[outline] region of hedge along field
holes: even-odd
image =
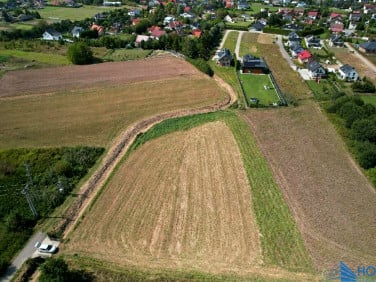
[[[168,120],[155,126],[149,131],[139,136],[129,155],[116,170],[111,179],[84,216],[81,222],[69,236],[69,240],[64,249],[64,254],[73,255],[78,249],[84,258],[102,259],[126,267],[134,265],[163,269],[200,269],[211,273],[231,271],[241,275],[255,271],[254,266],[277,266],[291,270],[304,272],[312,270],[308,256],[294,222],[266,164],[259,152],[246,124],[238,118],[235,113],[227,111]],[[235,255],[224,239],[228,238],[224,230],[240,230],[231,228],[233,222],[226,220],[227,216],[233,216],[234,206],[248,209],[244,205],[232,204],[232,209],[221,216],[223,219],[213,225],[208,223],[201,224],[192,230],[190,224],[196,225],[195,218],[207,219],[221,210],[217,205],[211,205],[214,195],[219,195],[222,199],[217,198],[219,207],[240,192],[219,193],[200,195],[206,189],[194,190],[195,185],[215,181],[216,185],[209,185],[209,191],[224,184],[229,189],[238,184],[232,182],[234,175],[242,174],[244,167],[249,181],[252,201],[247,204],[253,207],[260,233],[262,259],[254,261],[249,257],[242,259],[228,259]],[[194,161],[195,165],[179,169],[180,165],[169,165],[177,158],[179,164],[197,158],[201,161]],[[234,148],[239,146],[242,165],[236,165]],[[175,231],[175,223],[186,222],[186,232]],[[209,265],[204,264],[201,260],[207,252],[196,252],[212,247],[211,256],[204,259]],[[223,235],[222,239],[215,236],[208,240],[205,234],[213,232],[212,228]],[[197,166],[207,158],[212,159],[211,165],[202,167],[196,172]],[[214,175],[219,171],[223,171],[224,167],[231,173],[225,178]],[[104,215],[102,207],[110,198],[113,203]],[[113,200],[114,192],[121,203],[120,213]],[[236,142],[227,144],[229,127]],[[200,141],[196,145],[188,142],[191,138],[196,140],[197,133]],[[188,240],[190,245],[186,245],[189,237],[200,238],[200,242]],[[213,149],[216,151],[221,160],[214,161]],[[226,149],[217,146],[219,141],[226,143]],[[144,187],[131,192],[140,183],[145,183]],[[155,213],[149,211],[156,205],[161,205]],[[180,180],[183,176],[184,183],[168,185]],[[203,135],[196,130],[203,127],[206,133]],[[117,255],[109,254],[124,249],[128,249]],[[184,195],[188,196],[189,206],[185,205]],[[194,209],[194,201],[200,202],[205,201]],[[274,267],[271,273],[279,272],[279,268]],[[239,250],[235,251],[241,256],[245,249]],[[162,238],[171,238],[175,243],[170,246],[170,240]],[[113,219],[124,224],[112,224]],[[134,229],[138,237],[128,230]],[[117,235],[123,238],[120,242],[116,239]],[[180,138],[188,133],[190,138]],[[116,210],[116,215],[111,215],[112,209]],[[162,197],[160,201],[155,201],[155,197]],[[230,151],[232,158],[225,157]],[[154,220],[154,224],[148,224],[149,220]],[[236,245],[239,237],[231,244]],[[165,135],[178,130],[176,134]],[[139,206],[146,205],[149,207],[144,209]],[[212,226],[205,232],[200,232],[208,227]],[[94,228],[92,224],[96,225],[99,221],[99,226]],[[167,191],[164,185],[171,186]],[[197,244],[201,244],[200,248],[196,250]],[[186,151],[186,157],[180,154]],[[159,195],[164,190],[165,196]],[[132,209],[127,205],[135,205]],[[198,127],[208,122],[212,123]],[[153,196],[157,191],[159,196]],[[168,198],[168,204],[163,202]],[[207,205],[207,210],[201,207]],[[178,209],[175,213],[173,206]],[[139,166],[143,169],[134,169]],[[193,145],[194,151],[190,152]]]

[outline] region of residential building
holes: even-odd
[[[326,76],[326,72],[325,70],[320,63],[313,59],[308,62],[307,67],[309,74],[312,79],[316,79],[321,78]]]
[[[306,46],[309,48],[317,48],[321,49],[322,46],[321,45],[320,39],[312,35],[307,35],[309,36],[306,36],[304,40],[305,40]]]
[[[256,57],[249,54],[248,54],[243,57],[241,67],[242,73],[264,74],[266,74],[270,72],[268,67],[264,60],[261,58]]]
[[[303,64],[303,63],[307,63],[310,59],[312,56],[312,54],[307,50],[305,50],[303,51],[298,54],[298,58],[299,62]]]
[[[343,47],[344,45],[344,41],[341,35],[337,34],[335,34],[331,36],[329,40],[329,46],[332,47]]]
[[[75,26],[72,30],[71,32],[73,37],[79,38],[81,34],[84,30],[83,28],[79,26]]]
[[[359,46],[359,51],[363,52],[364,53],[376,53],[376,41],[370,41],[362,43]]]
[[[340,79],[348,81],[354,81],[358,80],[359,76],[359,75],[355,69],[349,65],[347,64],[343,65],[338,69],[338,75]]]
[[[221,50],[220,50],[217,55],[218,56],[217,63],[222,66],[230,66],[233,60],[232,55],[229,49],[225,48]]]
[[[43,39],[45,40],[52,41],[56,41],[62,39],[63,39],[62,34],[53,29],[47,29],[43,34]]]

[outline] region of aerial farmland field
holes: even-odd
[[[193,66],[179,59],[171,57],[164,57],[132,62],[106,63],[97,65],[83,66],[71,66],[55,68],[9,72],[0,79],[1,96],[9,96],[1,98],[0,109],[1,120],[0,125],[0,148],[43,146],[64,146],[84,144],[88,145],[105,146],[131,123],[155,114],[180,109],[193,108],[212,104],[223,99],[223,94],[215,82],[196,70]]]
[[[259,153],[245,123],[240,121],[234,113],[228,112],[189,117],[163,122],[140,137],[142,141],[115,170],[110,179],[87,210],[78,224],[68,236],[67,242],[62,249],[62,254],[73,264],[79,261],[91,268],[100,261],[102,265],[118,270],[134,278],[128,271],[135,268],[138,275],[144,271],[155,271],[159,273],[178,272],[215,274],[226,275],[230,274],[251,277],[273,277],[296,280],[315,280],[306,251],[296,227],[266,164]]]
[[[230,130],[221,121],[206,124],[188,131],[171,134],[147,143],[134,152],[130,157],[117,171],[100,197],[87,214],[70,239],[67,250],[122,264],[130,263],[135,265],[170,268],[174,267],[193,268],[217,272],[224,268],[239,267],[246,268],[256,264],[260,257],[260,242],[252,208],[250,191],[238,148]]]
[[[245,115],[253,132],[257,138],[257,143],[271,168],[278,184],[293,214],[311,257],[317,269],[328,269],[340,261],[344,261],[353,267],[359,264],[367,265],[374,263],[376,247],[375,243],[376,231],[374,220],[376,216],[373,206],[376,199],[374,188],[351,157],[339,135],[329,121],[317,106],[311,101],[305,101],[303,105],[295,108],[290,107],[273,111],[260,110],[247,112]]]

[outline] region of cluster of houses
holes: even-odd
[[[297,58],[300,63],[305,65],[308,71],[310,78],[317,80],[326,76],[326,71],[324,67],[318,62],[310,52],[302,47],[301,42],[303,40],[308,48],[322,48],[321,44],[320,39],[313,36],[307,36],[303,39],[299,37],[299,35],[295,32],[291,32],[288,37],[288,45],[290,49],[291,54],[293,58]],[[359,79],[359,75],[355,69],[351,65],[346,64],[339,67],[337,71],[337,74],[340,79],[347,81],[355,81]],[[331,46],[343,46],[344,43],[342,38],[337,34],[333,34],[329,41]]]
[[[270,71],[265,61],[261,58],[254,56],[250,54],[246,54],[248,55],[243,56],[241,60],[241,72],[245,74],[247,73],[250,74],[266,74],[270,73]],[[233,57],[230,50],[226,48],[222,48],[224,49],[219,50],[213,59],[216,60],[217,64],[221,66],[230,66],[233,62]]]

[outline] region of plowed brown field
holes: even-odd
[[[282,191],[302,234],[303,238],[316,266],[320,270],[333,267],[342,261],[351,266],[375,264],[376,250],[376,211],[375,207],[376,199],[375,190],[351,158],[343,142],[331,124],[317,106],[312,101],[305,101],[302,105],[296,108],[287,108],[276,111],[264,110],[255,110],[247,112],[245,116],[248,121],[263,154],[270,165],[277,182]]]
[[[240,153],[233,135],[223,122],[213,122],[187,131],[170,134],[148,142],[134,152],[120,167],[96,202],[86,214],[82,221],[69,237],[69,241],[62,249],[62,253],[79,254],[122,265],[133,265],[141,267],[174,268],[193,269],[212,272],[219,272],[235,270],[245,271],[250,267],[260,263],[260,245],[258,231],[253,214],[250,190]]]
[[[183,60],[180,60],[171,56],[164,56],[141,60],[107,63],[79,66],[69,66],[53,68],[47,68],[35,70],[26,70],[9,72],[0,79],[0,88],[1,90],[0,97],[30,94],[37,94],[61,91],[70,91],[74,89],[90,88],[95,87],[111,86],[133,82],[156,80],[180,76],[198,74],[197,70]]]
[[[196,70],[193,66],[183,60],[168,56],[133,62],[108,63],[86,66],[72,66],[47,69],[8,72],[0,81],[1,96],[12,96],[0,98],[0,148],[18,147],[63,146],[79,145],[100,146],[108,146],[110,141],[129,125],[146,117],[175,110],[196,108],[213,104],[218,101],[223,99],[223,93],[214,81]]]

